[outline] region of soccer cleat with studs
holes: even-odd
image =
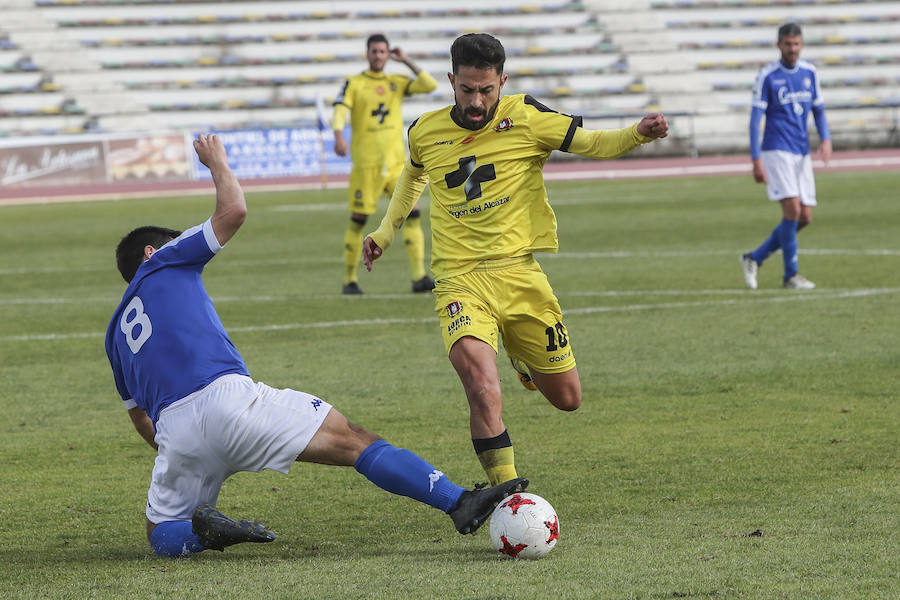
[[[796,274],[783,283],[783,287],[787,289],[808,290],[813,289],[817,286],[815,284],[799,274]]]
[[[426,275],[420,279],[412,282],[412,292],[417,293],[427,292],[433,290],[435,286],[434,280],[430,277]]]
[[[758,285],[757,279],[759,266],[757,262],[753,259],[749,253],[745,253],[740,256],[740,260],[742,267],[744,279],[745,283],[749,289],[757,289]]]
[[[497,505],[505,498],[517,492],[522,492],[527,488],[529,481],[523,478],[516,478],[492,487],[487,487],[487,483],[477,484],[474,489],[463,492],[456,506],[449,514],[452,519],[457,530],[461,534],[474,534],[488,519]]]
[[[513,368],[516,372],[520,383],[528,390],[533,391],[537,391],[538,389],[531,376],[527,365],[522,361],[518,359],[510,357],[510,361]]]
[[[343,285],[342,290],[342,294],[349,295],[360,295],[364,293],[359,286],[357,282],[354,281]]]
[[[275,533],[257,522],[243,520],[237,522],[231,519],[210,505],[204,505],[196,508],[192,515],[192,530],[199,537],[200,543],[208,549],[223,551],[225,547],[244,542],[264,543],[271,542],[276,538]]]

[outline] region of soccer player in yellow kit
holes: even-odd
[[[406,155],[403,136],[402,102],[405,95],[432,92],[437,86],[434,78],[411,61],[400,48],[390,48],[386,36],[375,34],[367,39],[368,70],[348,78],[334,104],[333,127],[336,155],[346,156],[349,147],[342,132],[349,115],[352,132],[350,149],[353,162],[349,190],[350,223],[346,231],[344,247],[345,271],[342,293],[347,294],[361,294],[357,279],[357,271],[363,238],[362,230],[369,216],[376,211],[378,200],[383,192],[390,196],[402,170]],[[426,273],[424,262],[424,238],[417,207],[411,207],[403,233],[412,273],[412,288],[415,293],[433,290],[434,282]],[[384,73],[384,66],[390,58],[406,64],[416,76],[414,80],[402,75]]]
[[[423,115],[408,128],[410,154],[380,227],[363,241],[363,259],[367,269],[386,250],[427,183],[431,185],[432,269],[436,280],[435,303],[449,359],[461,379],[470,409],[470,429],[476,453],[492,484],[516,478],[512,443],[502,417],[502,397],[496,361],[499,335],[524,386],[539,390],[558,410],[573,411],[581,405],[581,387],[568,330],[563,323],[561,308],[533,253],[558,251],[557,225],[544,185],[541,169],[554,149],[594,158],[618,158],[641,144],[667,136],[668,126],[663,114],[651,114],[629,127],[620,130],[590,131],[581,128],[581,118],[557,113],[528,95],[500,96],[508,76],[502,72],[506,54],[500,42],[488,34],[467,34],[457,39],[451,47],[452,73],[448,73],[456,104]]]

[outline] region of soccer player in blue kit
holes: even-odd
[[[408,450],[398,449],[375,434],[351,422],[319,397],[289,389],[276,389],[252,380],[243,360],[229,338],[201,281],[203,268],[237,232],[248,213],[243,191],[228,165],[225,147],[216,135],[199,135],[193,144],[200,161],[210,169],[216,190],[216,207],[210,219],[183,232],[152,226],[138,227],[123,238],[116,250],[117,265],[128,286],[107,330],[106,347],[116,385],[137,431],[157,452],[146,507],[148,540],[159,556],[189,556],[207,549],[221,550],[238,542],[271,542],[276,535],[258,522],[232,520],[215,508],[223,481],[236,472],[269,469],[287,473],[295,461],[354,467],[376,485],[392,493],[407,496],[448,513],[460,534],[475,533],[503,497],[526,488],[528,481],[520,478],[494,487],[477,486],[473,491],[457,486],[438,469]]]
[[[758,249],[740,256],[746,286],[756,290],[759,266],[775,251],[782,249],[784,267],[783,287],[793,289],[812,289],[816,285],[798,273],[798,251],[797,232],[812,221],[812,207],[817,205],[807,127],[810,111],[813,116],[821,142],[820,152],[826,164],[830,161],[832,146],[817,73],[812,63],[798,59],[803,43],[801,27],[789,22],[779,28],[777,46],[782,54],[780,60],[767,64],[760,70],[754,85],[750,125],[750,143],[754,179],[760,183],[767,183],[768,200],[780,202],[782,209],[782,220]],[[760,121],[765,115],[765,131],[760,145]]]

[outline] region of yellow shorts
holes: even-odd
[[[474,271],[438,281],[434,290],[436,311],[439,316],[445,348],[448,353],[456,341],[465,336],[472,336],[489,344],[498,351],[498,333],[509,356],[520,359],[537,372],[554,373],[567,371],[575,367],[575,360],[567,330],[563,324],[561,308],[543,271],[531,255],[522,257],[485,261]]]
[[[390,197],[402,171],[403,164],[402,162],[392,166],[372,167],[354,167],[351,172],[349,180],[349,211],[357,213],[370,215],[376,212],[379,199],[383,193]]]

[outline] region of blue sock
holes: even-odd
[[[784,280],[785,282],[798,273],[798,246],[797,237],[798,225],[797,221],[791,221],[783,218],[780,227],[779,237],[782,250],[784,266]]]
[[[767,258],[781,247],[780,235],[781,223],[779,223],[773,230],[765,242],[757,249],[750,253],[751,258],[760,266]]]
[[[377,486],[392,493],[412,498],[448,513],[454,508],[465,489],[454,484],[445,475],[423,459],[406,449],[398,449],[382,439],[373,443],[362,452],[355,464],[355,469]]]
[[[200,542],[198,536],[192,532],[192,523],[188,521],[167,521],[158,524],[151,534],[149,542],[158,556],[173,557],[186,557],[206,549]]]

